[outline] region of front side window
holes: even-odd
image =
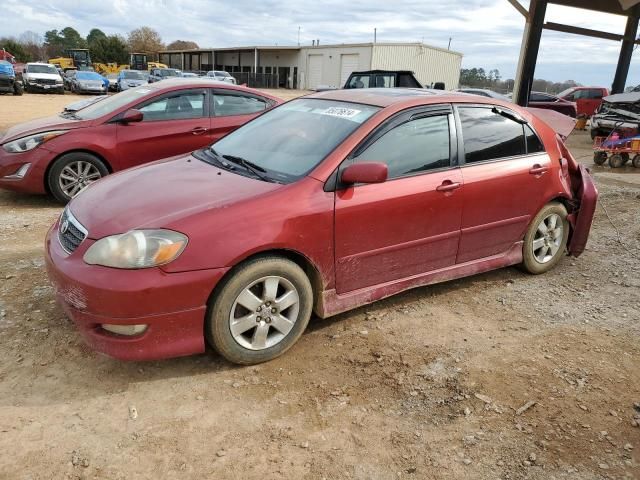
[[[143,121],[156,121],[177,120],[199,118],[204,117],[205,92],[197,92],[189,91],[162,98],[149,102],[137,109],[144,113]]]
[[[448,115],[437,115],[411,120],[396,127],[386,133],[354,158],[357,161],[379,161],[388,165],[388,175],[389,179],[412,175],[450,166],[450,137]]]
[[[329,100],[300,98],[289,102],[267,112],[224,137],[210,147],[218,157],[231,156],[240,157],[264,169],[268,176],[280,182],[289,183],[301,178],[315,167],[351,134],[380,109],[374,106]]]
[[[603,94],[602,90],[598,89],[592,89],[588,91],[589,93],[588,98],[593,99],[601,99],[603,98]]]
[[[521,124],[494,112],[489,108],[465,107],[458,108],[464,142],[465,162],[467,164],[526,154],[523,128]]]

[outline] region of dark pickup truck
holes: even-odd
[[[14,95],[23,95],[23,87],[21,82],[16,77],[14,69],[12,64],[5,60],[0,60],[0,94],[7,93],[11,93]]]
[[[424,88],[415,77],[412,71],[408,71],[370,70],[371,71],[353,72],[347,80],[343,88],[345,89],[364,88]]]

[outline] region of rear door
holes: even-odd
[[[190,152],[208,145],[211,141],[210,130],[209,106],[207,88],[179,90],[157,96],[134,107],[145,114],[142,122],[117,125],[118,154],[122,165],[126,168],[159,159]]]
[[[496,108],[485,105],[455,107],[461,133],[462,176],[464,181],[464,205],[462,213],[460,244],[456,263],[463,263],[503,253],[523,238],[525,230],[547,194],[551,162],[535,132],[528,126],[505,117],[496,112],[509,110],[502,107]]]
[[[457,148],[452,110],[450,106],[403,114],[380,128],[344,162],[342,168],[354,162],[379,161],[388,164],[389,176],[385,183],[338,187],[335,197],[335,233],[336,289],[339,294],[444,268],[455,263],[458,246],[462,208],[462,178],[460,170],[455,163]]]
[[[234,130],[272,106],[272,102],[266,98],[244,92],[228,89],[213,89],[211,92],[210,111],[212,116],[211,123],[210,141],[215,142],[230,132]]]
[[[584,113],[589,116],[593,115],[599,107],[601,105],[604,94],[603,89],[599,88],[593,88],[588,90],[587,98],[584,100],[586,104],[584,109]]]

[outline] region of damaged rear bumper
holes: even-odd
[[[574,197],[579,203],[579,207],[569,215],[568,219],[572,227],[572,233],[568,245],[568,250],[570,255],[577,257],[583,253],[586,247],[597,204],[598,192],[592,177],[586,167],[580,164],[577,171],[573,174],[572,185],[579,185]]]

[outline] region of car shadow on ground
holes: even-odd
[[[191,356],[157,361],[135,362],[120,361],[95,352],[85,345],[72,322],[66,319],[60,307],[52,304],[47,325],[48,335],[44,339],[37,335],[27,336],[21,349],[25,358],[12,368],[19,369],[31,369],[34,382],[16,384],[11,393],[0,400],[0,405],[12,405],[18,401],[23,405],[48,405],[67,402],[80,396],[86,399],[123,392],[145,383],[172,380],[179,382],[185,379],[192,381],[201,376],[204,383],[228,382],[235,377],[249,374],[251,367],[232,365],[209,347],[205,353]],[[346,330],[357,327],[362,315],[390,310],[411,308],[411,304],[426,299],[436,301],[459,290],[465,290],[482,283],[500,283],[526,275],[515,268],[506,268],[439,284],[420,287],[326,319],[313,317],[306,332],[292,350],[281,357],[260,367],[265,373],[292,367],[287,355],[299,357],[303,352],[322,350],[326,335],[322,332],[339,325]],[[38,396],[37,391],[47,391],[47,397]],[[36,354],[43,351],[48,353],[42,356]],[[93,385],[89,390],[87,384]],[[38,328],[43,325],[32,325]]]

